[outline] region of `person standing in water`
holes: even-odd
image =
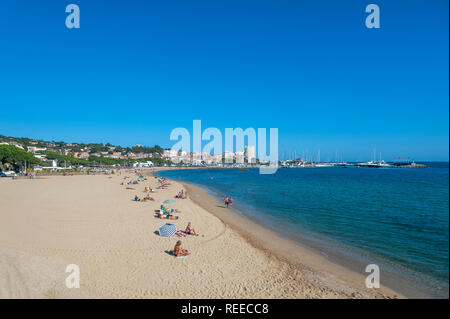
[[[224,201],[224,203],[226,207],[227,209],[229,204],[229,200],[228,196],[225,196]]]
[[[229,202],[229,207],[232,208],[233,200],[231,196],[230,196],[228,200]]]

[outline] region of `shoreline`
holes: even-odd
[[[135,180],[134,170],[122,170],[119,174],[109,175],[61,176],[38,179],[0,180],[0,298],[218,298],[292,299],[307,298],[404,298],[403,295],[383,286],[379,289],[366,289],[365,277],[336,264],[331,263],[324,257],[279,238],[262,227],[251,223],[221,206],[206,190],[172,180],[167,190],[157,190],[153,195],[155,202],[136,202],[131,200],[135,194],[142,196],[144,186],[156,187],[158,183],[149,170],[141,170],[147,179],[130,188],[121,184],[126,174]],[[156,231],[165,221],[154,217],[154,212],[164,200],[172,198],[183,188],[188,191],[188,199],[176,201],[168,207],[181,210],[178,220],[170,221],[182,230],[189,221],[202,236],[181,238],[184,247],[193,253],[185,259],[177,259],[167,253],[180,238],[159,236]],[[67,264],[78,264],[81,270],[81,289],[69,290],[65,287],[66,268]],[[289,255],[296,257],[297,264],[289,261]],[[253,234],[261,234],[264,238],[253,238]],[[273,252],[286,254],[286,258]]]
[[[293,243],[292,249],[308,250],[312,253],[323,257],[329,262],[343,267],[362,276],[368,275],[365,271],[365,267],[369,264],[374,263],[379,265],[381,270],[381,285],[402,296],[402,298],[423,299],[446,299],[449,295],[441,294],[426,285],[426,282],[415,281],[411,281],[410,276],[415,275],[412,273],[404,273],[392,266],[388,264],[377,256],[368,257],[351,247],[345,248],[345,245],[340,247],[331,245],[327,243],[327,238],[323,237],[311,238],[306,237],[301,234],[286,234],[280,235],[281,229],[276,227],[276,225],[265,225],[264,222],[235,206],[232,211],[235,216],[227,221],[228,216],[216,211],[217,206],[223,206],[221,199],[223,196],[215,190],[205,185],[193,184],[179,180],[176,182],[181,182],[186,188],[190,188],[193,193],[197,192],[203,194],[198,198],[192,198],[195,202],[220,219],[226,224],[228,224],[256,248],[263,250],[270,250],[270,253],[294,265],[298,265],[298,261],[289,254],[287,254],[277,248],[275,250],[272,244],[264,238],[268,238],[267,234],[271,234],[270,238],[274,241]],[[202,202],[201,197],[212,196],[216,201],[215,205]],[[182,169],[202,169],[204,168],[159,168],[158,171]],[[252,233],[244,229],[251,229],[252,225],[261,226]],[[254,236],[260,233],[264,233],[264,236]],[[227,212],[232,212],[228,208]],[[273,249],[266,249],[270,247]]]
[[[196,204],[219,219],[222,223],[236,232],[248,243],[268,256],[276,258],[283,262],[285,262],[303,272],[312,272],[317,278],[310,280],[317,280],[320,282],[329,282],[335,280],[341,284],[346,285],[355,289],[360,292],[371,294],[373,298],[421,298],[421,295],[407,295],[382,283],[380,289],[369,289],[365,287],[365,279],[368,274],[358,272],[350,267],[344,262],[339,262],[326,257],[309,247],[300,244],[290,239],[283,238],[271,230],[250,219],[239,214],[225,207],[221,201],[214,195],[210,194],[207,188],[191,184],[183,181],[179,181],[168,178],[171,182],[181,183],[190,195],[189,198]],[[156,177],[158,172],[168,170],[174,170],[171,168],[161,168],[154,171]]]

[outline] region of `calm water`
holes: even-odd
[[[369,262],[379,263],[382,274],[384,269],[406,278],[409,282],[435,296],[448,297],[449,265],[449,176],[448,163],[427,163],[432,167],[424,169],[323,168],[307,169],[279,169],[277,173],[272,175],[260,175],[258,170],[218,169],[164,171],[160,175],[188,182],[205,187],[219,196],[231,195],[238,212],[283,235],[295,240],[304,240],[331,252],[337,249],[348,256]]]

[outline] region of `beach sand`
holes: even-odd
[[[402,295],[383,286],[379,289],[365,289],[365,276],[333,263],[319,254],[286,240],[224,208],[222,203],[201,188],[173,181],[167,190],[158,190],[150,195],[155,198],[155,202],[133,202],[134,195],[145,197],[144,186],[156,187],[158,183],[154,177],[148,176],[147,180],[128,189],[120,184],[124,176],[137,177],[122,170],[121,175],[92,175],[43,177],[35,179],[12,180],[8,178],[0,178],[0,298],[402,298]],[[188,190],[188,198],[165,206],[181,210],[178,220],[167,221],[177,225],[178,229],[184,229],[189,221],[200,235],[181,238],[183,247],[193,253],[185,258],[176,258],[167,253],[180,237],[162,238],[156,232],[165,221],[154,217],[154,212],[164,200],[172,198],[182,189]],[[65,287],[66,268],[71,263],[80,267],[80,289]]]

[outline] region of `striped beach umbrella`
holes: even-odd
[[[177,230],[176,225],[168,223],[166,223],[159,227],[159,234],[160,236],[169,237],[173,236],[175,234]]]

